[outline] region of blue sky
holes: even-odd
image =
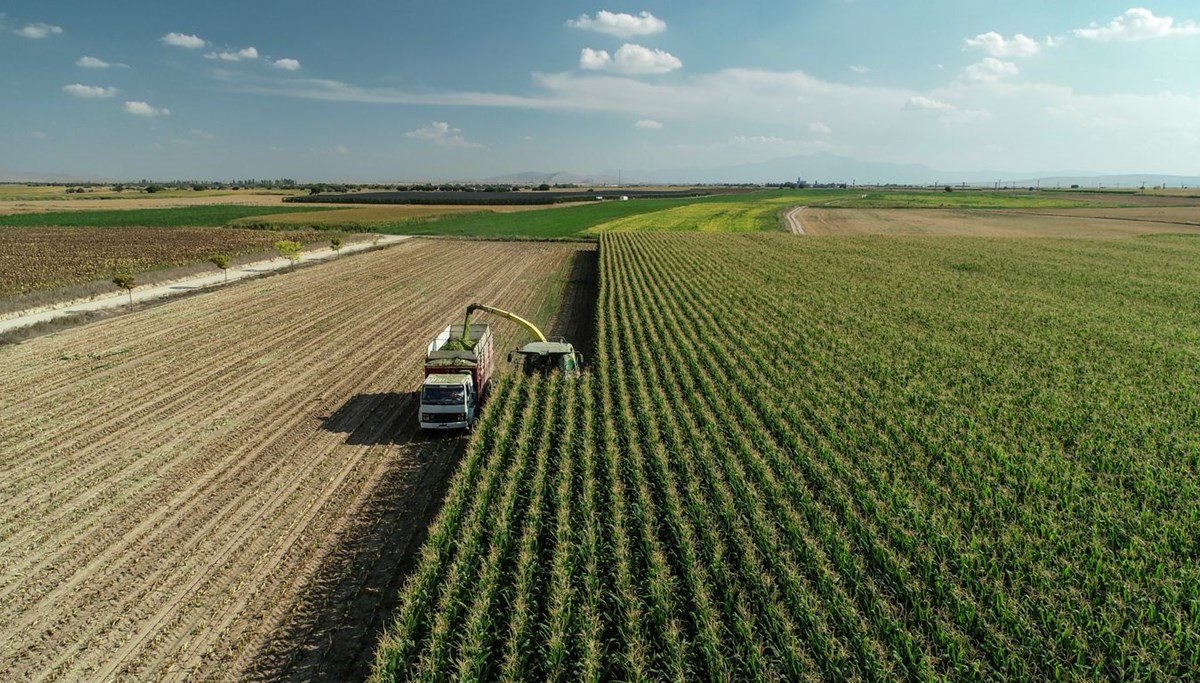
[[[485,177],[526,170],[591,172],[721,166],[822,152],[868,161],[918,163],[949,171],[1051,172],[1059,170],[1200,175],[1200,7],[1195,2],[1011,1],[1005,3],[850,0],[604,4],[540,0],[513,2],[209,2],[172,6],[159,2],[3,2],[0,14],[0,170],[102,178],[234,178],[287,176],[300,179],[385,180]]]

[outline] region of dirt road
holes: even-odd
[[[789,209],[785,212],[784,217],[785,223],[792,234],[801,235],[806,234],[800,219],[800,213],[806,209],[806,206],[797,206]]]
[[[512,309],[572,322],[557,333],[580,334],[587,316],[568,310],[587,282],[562,282],[595,268],[591,246],[412,240],[388,249],[200,295],[0,350],[0,648],[0,667],[8,680],[262,680],[347,680],[362,674],[383,620],[460,455],[460,438],[425,437],[416,430],[411,391],[419,382],[421,354],[428,337],[474,300],[502,302]],[[499,322],[501,349],[516,342],[521,332]]]

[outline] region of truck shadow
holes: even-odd
[[[322,430],[347,434],[345,443],[352,445],[375,445],[396,444],[412,440],[415,424],[415,392],[359,394],[353,396],[333,413],[322,420]]]
[[[416,425],[415,392],[357,394],[322,421],[323,430],[346,434],[346,444],[361,446],[387,445],[394,448],[379,451],[385,460],[382,475],[358,508],[347,519],[346,529],[322,559],[316,573],[308,580],[301,600],[284,614],[272,638],[254,656],[244,676],[253,680],[282,682],[363,680],[369,675],[374,648],[397,607],[399,591],[416,564],[430,524],[442,507],[451,480],[465,449],[467,438],[459,434],[425,433]]]

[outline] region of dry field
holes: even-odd
[[[1124,206],[1150,207],[1161,206],[1200,205],[1200,199],[1197,195],[1199,191],[1195,189],[1180,191],[1148,191],[1136,193],[1122,192],[1090,192],[1076,191],[1056,193],[1046,192],[1044,196]]]
[[[318,206],[342,206],[351,207],[311,213],[295,213],[258,216],[238,222],[302,225],[331,225],[354,224],[365,226],[387,224],[419,218],[486,211],[498,213],[510,213],[580,205],[579,202],[550,205],[364,205],[322,204]],[[289,204],[286,206],[302,206],[299,204]]]
[[[214,254],[236,255],[270,251],[277,240],[292,239],[305,243],[328,241],[328,234],[312,231],[274,231],[196,228],[7,228],[0,230],[0,297],[106,279],[118,268],[140,272],[202,262]]]
[[[1200,207],[1164,208],[1023,210],[886,209],[828,209],[809,207],[798,215],[806,235],[924,235],[1015,237],[1128,237],[1144,234],[1193,232],[1200,234]]]
[[[415,426],[411,391],[419,384],[421,354],[428,337],[477,299],[528,313],[555,333],[586,338],[590,316],[571,307],[589,298],[596,258],[593,245],[417,241],[171,303],[0,350],[0,589],[0,668],[9,680],[207,680],[211,679],[340,680],[362,676],[377,634],[461,453],[462,438],[421,436]],[[521,339],[518,329],[496,320],[502,349]]]
[[[136,193],[96,197],[80,195],[72,199],[10,199],[0,195],[0,215],[66,211],[144,209],[216,205],[283,206],[282,197],[292,195],[274,194],[259,194],[240,192],[179,194],[165,197]]]

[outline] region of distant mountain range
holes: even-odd
[[[8,183],[23,182],[42,182],[59,183],[86,182],[84,179],[70,174],[26,172],[14,170],[4,166],[0,166],[0,182]]]
[[[591,185],[614,185],[621,181],[618,176],[599,174],[584,175],[560,171],[550,173],[530,171],[487,178],[484,182],[497,183],[532,184],[547,184],[551,185],[560,184]]]
[[[801,180],[811,183],[842,183],[862,185],[959,185],[991,186],[996,183],[1008,186],[1068,187],[1075,184],[1085,187],[1130,187],[1162,185],[1200,187],[1200,177],[1156,174],[1133,174],[1107,175],[1078,170],[1061,170],[1049,172],[946,171],[919,164],[898,164],[883,162],[869,162],[823,153],[778,158],[768,161],[728,166],[671,168],[654,170],[630,170],[621,176],[622,183],[684,184],[691,183],[715,184],[726,183],[777,183]],[[489,182],[606,185],[616,184],[619,180],[611,171],[594,174],[560,172],[553,173],[531,172],[509,174],[488,179]]]
[[[865,161],[823,153],[797,155],[760,162],[727,166],[670,168],[651,170],[602,171],[595,173],[525,171],[497,176],[480,181],[475,178],[458,178],[462,181],[495,183],[600,186],[643,183],[664,184],[780,183],[801,180],[811,183],[843,183],[861,185],[969,185],[989,187],[997,183],[1007,186],[1067,187],[1077,184],[1084,188],[1134,187],[1164,185],[1171,187],[1200,187],[1200,176],[1186,176],[1149,173],[1108,175],[1078,170],[1060,170],[1048,172],[946,171],[919,164],[901,164]],[[69,174],[21,172],[0,165],[0,182],[86,182],[90,180]]]
[[[823,153],[799,155],[748,164],[707,168],[680,168],[651,171],[630,171],[630,176],[644,182],[669,183],[759,183],[803,180],[812,183],[852,183],[860,185],[894,184],[915,185],[956,185],[962,183],[987,186],[998,182],[1004,185],[1035,185],[1039,183],[1043,186],[1079,184],[1084,187],[1140,186],[1143,182],[1148,186],[1164,184],[1174,187],[1185,185],[1192,187],[1200,185],[1200,176],[1182,176],[1147,173],[1110,175],[1078,170],[1063,170],[1048,172],[946,171],[919,164],[898,164],[883,162],[869,162]]]

